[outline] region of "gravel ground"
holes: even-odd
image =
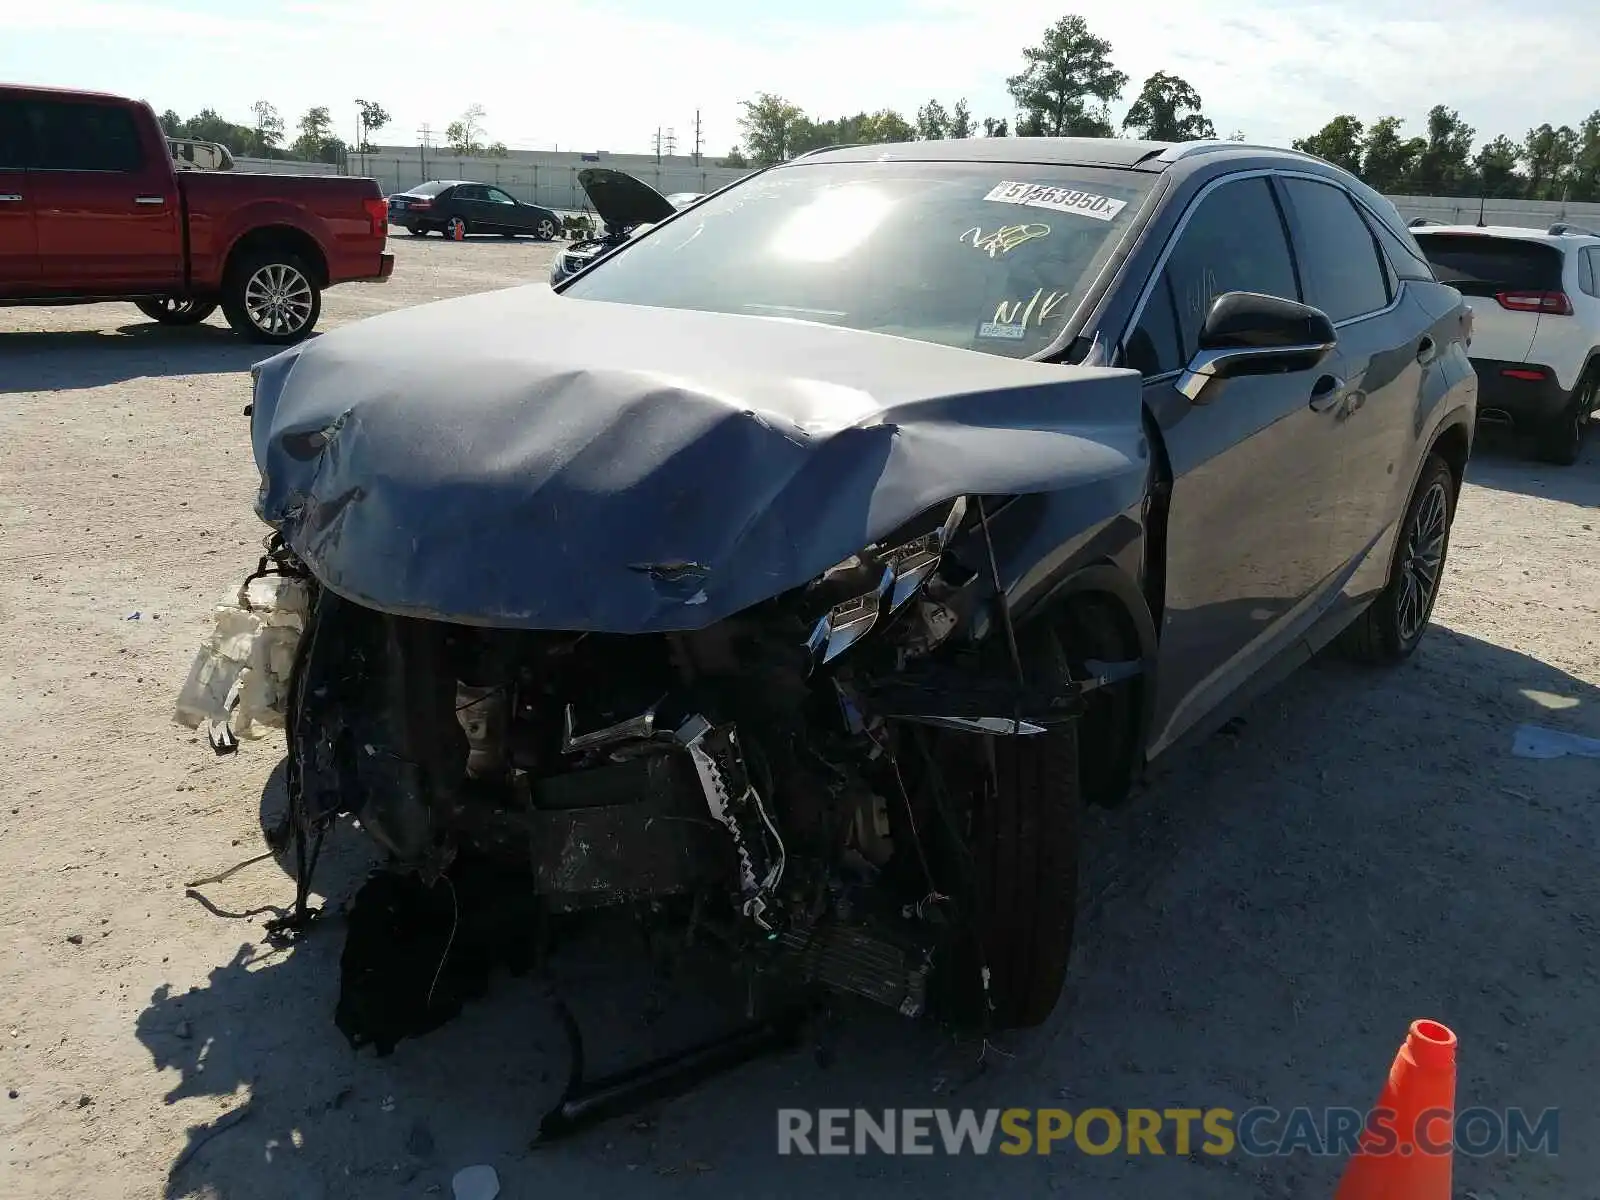
[[[530,1152],[528,1135],[559,1089],[565,1059],[547,1005],[532,986],[503,981],[452,1024],[381,1059],[351,1051],[331,1023],[340,939],[333,923],[291,952],[265,946],[260,923],[292,898],[292,884],[270,859],[210,886],[184,887],[261,851],[260,815],[281,805],[281,741],[256,742],[223,759],[169,720],[173,700],[216,600],[254,561],[260,539],[244,408],[253,351],[214,322],[188,331],[147,325],[130,306],[0,310],[0,1062],[0,1193],[8,1197],[404,1197],[448,1194],[454,1170],[480,1161],[498,1168],[506,1196],[674,1194],[799,1197],[821,1190],[912,1197],[1086,1192],[1103,1197],[1331,1196],[1337,1159],[1091,1155],[780,1160],[775,1153],[776,1106],[1288,1107],[1369,1104],[1410,1019],[1433,1015],[1461,1035],[1459,1106],[1561,1108],[1559,1156],[1457,1158],[1458,1195],[1562,1198],[1595,1195],[1600,897],[1594,872],[1600,761],[1512,758],[1511,729],[1524,719],[1600,737],[1600,445],[1573,469],[1532,466],[1504,449],[1482,446],[1464,495],[1435,629],[1414,662],[1389,674],[1315,663],[1245,711],[1225,732],[1163,766],[1128,807],[1092,818],[1079,946],[1063,1005],[1047,1028],[979,1050],[878,1012],[860,1011],[831,1035],[831,1064],[808,1052],[770,1059],[566,1145]],[[551,249],[528,242],[401,239],[394,280],[329,293],[325,329],[406,304],[544,278]],[[337,840],[318,882],[335,903],[352,892],[366,859],[357,838]],[[595,995],[584,1009],[638,1053],[649,1044],[625,1004]]]

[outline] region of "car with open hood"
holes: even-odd
[[[1037,1026],[1055,1008],[1070,958],[1083,804],[1117,804],[1134,775],[1327,644],[1383,664],[1406,660],[1426,634],[1473,434],[1476,396],[1462,295],[1439,282],[1391,203],[1344,171],[1304,154],[1231,142],[979,139],[833,149],[765,170],[672,214],[586,183],[616,227],[653,226],[556,288],[525,286],[380,315],[258,364],[251,420],[260,516],[272,529],[262,570],[294,582],[302,627],[283,683],[291,830],[303,848],[348,813],[388,857],[384,888],[411,883],[434,937],[489,893],[550,917],[603,909],[634,914],[660,936],[714,947],[780,998],[831,987],[915,1016],[931,1009],[988,1026]],[[396,949],[404,923],[387,917],[371,953],[429,965]],[[375,979],[347,949],[346,992]]]
[[[578,180],[603,227],[597,236],[577,241],[557,253],[552,263],[550,281],[552,285],[559,283],[655,224],[702,198],[700,193],[677,193],[670,197],[664,196],[636,176],[609,168],[588,168],[578,172]]]

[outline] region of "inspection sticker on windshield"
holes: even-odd
[[[981,339],[994,339],[1021,340],[1026,338],[1027,334],[1026,326],[1022,324],[1006,323],[997,321],[984,323],[979,325],[976,336]]]
[[[1001,181],[983,198],[987,201],[1005,203],[1045,209],[1084,216],[1103,221],[1111,221],[1125,208],[1127,202],[1069,188],[1012,181]]]

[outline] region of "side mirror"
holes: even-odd
[[[1230,378],[1307,371],[1317,367],[1337,345],[1337,336],[1329,317],[1318,309],[1287,299],[1251,292],[1231,292],[1216,298],[1198,336],[1198,349],[1175,386],[1193,403],[1207,403],[1210,384]]]

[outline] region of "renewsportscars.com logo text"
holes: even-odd
[[[1365,1153],[1442,1155],[1457,1152],[1473,1156],[1558,1152],[1559,1109],[1545,1109],[1532,1119],[1521,1109],[1468,1108],[1453,1116],[1448,1109],[1424,1110],[1409,1130],[1400,1128],[1396,1114],[1388,1109],[1254,1107],[1240,1112],[1224,1108],[1113,1109],[1092,1107],[1075,1113],[1064,1109],[781,1109],[776,1113],[779,1155],[923,1155],[1000,1154],[1013,1156],[1074,1151],[1090,1155],[1210,1155],[1282,1156],[1296,1153],[1347,1157],[1365,1140]]]

